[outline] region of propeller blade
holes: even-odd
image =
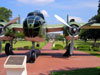
[[[55,14],[56,15],[54,15],[56,19],[57,19],[64,24],[70,28],[72,27],[66,23],[62,18]]]
[[[84,26],[89,26],[97,21],[95,20],[93,20],[79,27],[80,28],[82,28]]]
[[[70,49],[70,53],[72,56],[72,52],[74,48],[74,35],[72,35],[71,45]]]
[[[14,19],[7,23],[4,28],[7,28],[5,27],[9,26],[14,23],[20,18],[18,17]]]

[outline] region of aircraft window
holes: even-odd
[[[35,18],[34,16],[31,16],[27,18],[27,22],[31,24],[32,24]]]
[[[38,24],[35,26],[38,26],[39,25],[37,20],[36,22],[35,20],[35,24]]]
[[[28,19],[34,19],[35,17],[36,16],[32,16],[28,17]]]
[[[32,24],[34,20],[32,19],[28,19],[28,23]]]
[[[36,20],[40,20],[40,17],[37,17]]]
[[[36,21],[36,22],[40,20],[40,17],[38,17],[30,16],[30,18],[29,16],[27,20],[28,22],[28,23],[32,24],[35,19]]]

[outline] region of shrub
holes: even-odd
[[[94,51],[100,51],[100,47],[96,46],[93,46],[92,49]]]
[[[61,45],[60,44],[56,44],[55,47],[52,47],[53,50],[58,50],[63,49],[65,48]]]
[[[91,46],[89,45],[81,45],[77,47],[79,50],[84,50],[85,51],[92,50]]]

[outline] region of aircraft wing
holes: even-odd
[[[52,32],[63,31],[64,29],[63,30],[64,25],[63,24],[59,25],[60,24],[56,25],[47,25],[47,29],[46,27],[47,32]]]
[[[23,31],[23,25],[21,24],[13,24],[9,26],[8,27],[8,28],[13,29],[17,31]],[[5,22],[0,22],[1,25],[5,26],[7,23]]]
[[[0,22],[1,25],[5,26],[7,23],[5,22]]]
[[[23,25],[21,24],[13,24],[10,26],[8,26],[14,29],[16,31],[21,31],[22,33],[23,29]]]
[[[84,26],[80,29],[100,29],[100,23],[93,23],[93,24],[86,26]]]

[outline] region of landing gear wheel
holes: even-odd
[[[12,52],[12,48],[10,44],[11,43],[7,43],[5,46],[5,53],[7,56],[10,55],[14,55],[13,50]]]
[[[31,54],[29,59],[28,62],[33,63],[34,63],[36,59],[36,55],[35,51],[31,51]]]
[[[38,44],[35,46],[40,47],[40,45]]]
[[[67,50],[64,54],[64,55],[62,56],[67,57],[71,56],[70,51],[70,45],[69,43]]]

